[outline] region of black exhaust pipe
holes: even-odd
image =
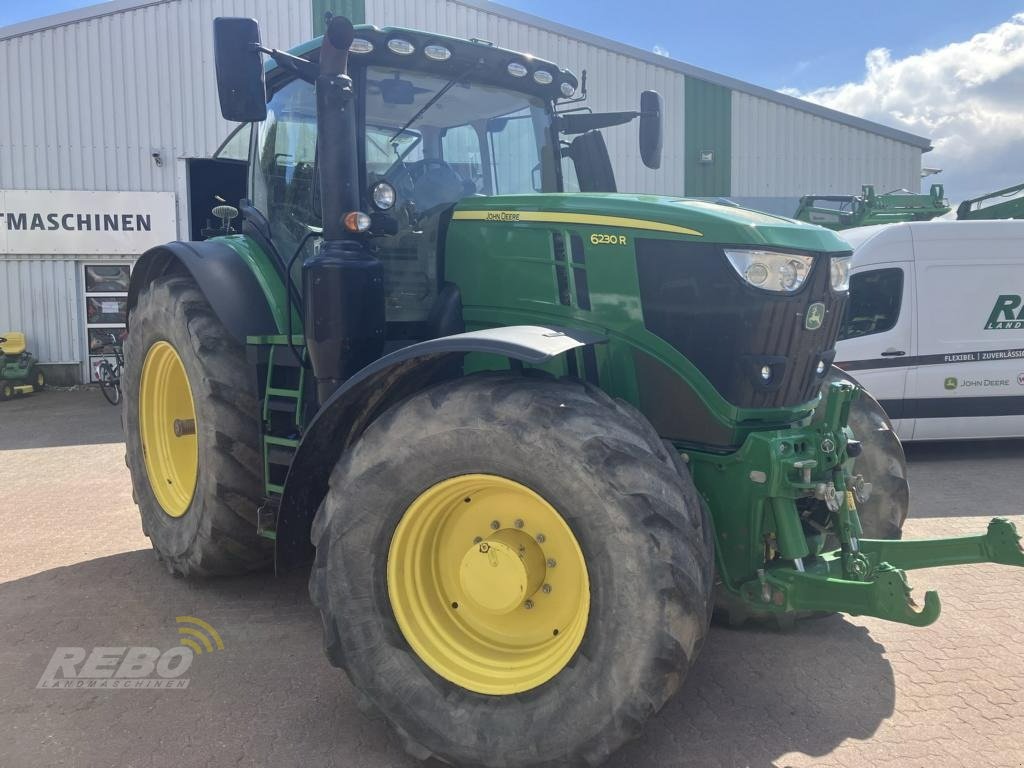
[[[381,355],[385,334],[385,308],[382,263],[368,252],[365,234],[346,228],[345,215],[360,210],[359,177],[355,94],[347,70],[349,48],[355,34],[351,21],[339,16],[330,21],[320,51],[320,73],[316,80],[317,114],[317,150],[323,230],[323,240],[318,251],[303,262],[306,345],[317,383],[318,401],[323,404],[343,381]]]

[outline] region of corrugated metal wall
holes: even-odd
[[[918,191],[920,187],[921,150],[913,146],[743,93],[732,91],[732,145],[733,151],[731,175],[732,196],[737,199],[756,198],[767,208],[772,201],[785,202],[780,212],[793,213],[799,196],[807,194],[859,194],[862,184],[874,184],[879,192],[902,188]]]
[[[661,171],[647,170],[640,162],[636,123],[605,131],[621,190],[680,195],[684,190],[686,74],[572,36],[569,31],[546,29],[542,22],[505,17],[501,9],[451,0],[156,0],[151,4],[103,14],[0,40],[0,155],[0,189],[171,191],[179,194],[179,222],[187,227],[181,157],[208,157],[230,130],[219,114],[213,68],[212,19],[219,14],[257,17],[266,43],[284,49],[314,36],[313,14],[326,7],[365,8],[365,19],[373,24],[407,26],[465,37],[477,37],[551,60],[578,73],[589,71],[590,107],[597,111],[638,109],[640,89],[657,89],[665,97],[665,145]],[[731,91],[729,193],[760,207],[791,213],[797,196],[810,192],[856,192],[864,182],[883,190],[919,186],[920,149],[750,95]],[[77,300],[77,274],[73,254],[52,260],[0,255],[0,325],[25,330],[45,361],[69,362],[84,354]],[[153,152],[161,154],[162,166],[153,162]]]
[[[637,122],[604,131],[615,170],[619,191],[641,191],[650,193],[679,194],[683,188],[684,158],[684,75],[541,28],[504,17],[499,10],[491,11],[467,6],[452,0],[366,0],[366,21],[379,26],[394,25],[429,30],[464,38],[481,38],[510,49],[526,52],[551,61],[580,75],[583,69],[587,70],[590,95],[587,104],[596,111],[638,110],[641,89],[657,89],[665,98],[665,142],[661,171],[652,171],[641,165]]]
[[[213,68],[212,19],[218,15],[254,16],[260,20],[265,39],[285,48],[312,37],[309,0],[176,0],[95,17],[0,41],[0,152],[0,189],[174,191],[182,176],[177,158],[210,155],[229,132],[229,124],[220,117]],[[30,349],[46,363],[75,363],[85,356],[78,284],[79,269],[73,253],[53,259],[0,254],[0,330],[23,330],[28,336]],[[179,220],[185,228],[187,223],[179,201]],[[163,163],[159,167],[151,156],[159,151]]]
[[[143,191],[175,191],[175,157],[208,156],[228,133],[228,125],[219,115],[213,66],[212,18],[219,15],[251,16],[260,19],[264,39],[286,48],[311,37],[309,0],[175,0],[102,16],[0,41],[0,103],[8,107],[0,111],[0,189],[69,189]],[[164,164],[158,168],[151,153],[160,151]]]
[[[0,308],[0,332],[8,330],[22,331],[27,334],[28,349],[43,361],[53,363],[74,363],[82,359],[83,331],[80,315],[78,281],[78,265],[73,259],[46,257],[23,257],[0,259]]]

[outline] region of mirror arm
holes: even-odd
[[[303,80],[312,84],[314,83],[319,72],[318,64],[277,49],[267,48],[259,44],[253,44],[252,48],[271,57],[281,67],[296,74]]]

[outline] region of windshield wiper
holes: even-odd
[[[429,99],[391,138],[389,142],[395,150],[396,154],[399,154],[395,140],[426,112],[456,84],[460,81],[471,71],[469,70],[459,74],[450,80]]]

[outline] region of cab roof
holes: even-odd
[[[475,38],[468,40],[424,31],[398,27],[379,27],[364,24],[355,26],[355,39],[349,61],[351,65],[362,63],[420,70],[451,78],[463,74],[477,81],[525,92],[553,101],[566,97],[562,90],[563,83],[575,93],[579,83],[575,74],[551,62],[531,55],[502,48],[488,41]],[[320,36],[292,48],[290,54],[317,61],[323,37]],[[450,57],[443,61],[428,58],[424,51],[429,46],[441,46],[450,51]],[[395,39],[410,42],[414,50],[408,54],[397,53],[388,46]],[[275,78],[279,66],[268,58],[265,67],[268,78]],[[512,64],[519,64],[526,72],[521,76],[513,75],[508,68]],[[370,44],[373,50],[363,53],[355,49],[360,42]],[[543,81],[550,75],[550,82],[537,81],[538,74]]]

